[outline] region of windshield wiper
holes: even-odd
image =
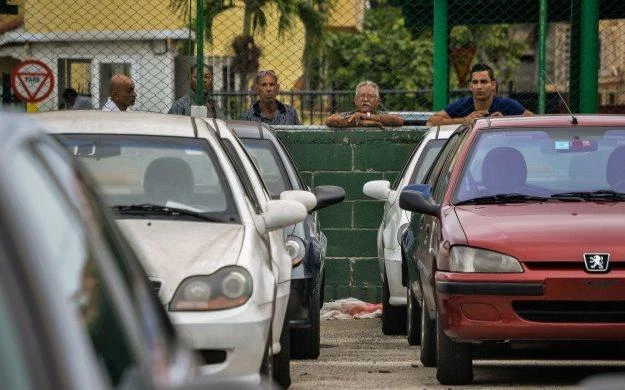
[[[223,220],[209,217],[204,214],[197,212],[181,208],[145,203],[146,204],[123,205],[110,206],[114,211],[120,214],[137,214],[141,215],[150,214],[162,214],[174,216],[187,216],[213,222],[223,222]]]
[[[550,198],[543,197],[539,196],[529,195],[517,193],[503,193],[500,194],[478,197],[458,202],[455,204],[456,206],[468,204],[482,204],[505,203],[513,203],[536,202],[541,202],[550,200]]]
[[[550,196],[553,198],[569,198],[573,197],[585,200],[625,200],[625,193],[605,189],[605,190],[590,191],[570,192],[557,193]]]

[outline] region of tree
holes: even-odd
[[[261,51],[253,38],[256,31],[262,33],[267,25],[266,7],[272,4],[278,9],[278,31],[281,36],[291,27],[295,18],[301,19],[306,31],[306,38],[304,52],[304,61],[310,61],[321,48],[321,43],[323,39],[323,33],[327,18],[322,11],[328,0],[315,0],[311,1],[297,0],[244,0],[243,30],[239,36],[233,37],[233,50],[235,54],[233,67],[240,77],[242,90],[247,90],[250,78],[257,72]],[[212,42],[212,27],[213,19],[220,13],[235,6],[233,0],[204,0],[204,5],[206,12],[206,37],[208,41]],[[189,2],[194,0],[171,0],[171,8],[188,16]]]

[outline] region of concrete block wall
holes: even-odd
[[[286,126],[274,128],[293,156],[309,186],[331,184],[343,187],[346,192],[346,200],[340,204],[331,206],[319,212],[321,227],[328,240],[328,249],[326,257],[326,282],[324,294],[325,301],[349,297],[354,297],[369,302],[381,302],[381,280],[377,256],[377,232],[383,215],[383,203],[367,197],[362,192],[363,183],[371,180],[384,179],[393,182],[403,166],[409,154],[425,132],[426,127],[405,127],[393,129],[330,129],[325,127]]]

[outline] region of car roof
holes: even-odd
[[[110,112],[90,110],[73,111],[69,110],[54,111],[32,114],[33,118],[43,123],[50,133],[81,133],[104,134],[142,134],[149,135],[195,137],[195,127],[192,122],[192,118],[187,116],[142,112]]]
[[[452,133],[463,125],[457,124],[453,124],[451,125],[430,126],[425,136],[426,137],[432,139],[446,139],[450,137]]]
[[[227,120],[226,122],[235,132],[238,137],[243,138],[262,139],[269,138],[273,137],[270,126],[264,123],[260,122],[247,121],[239,120]]]
[[[625,115],[593,114],[562,114],[548,115],[520,116],[496,117],[491,117],[477,120],[474,127],[482,129],[490,127],[571,127],[576,125],[581,126],[586,126],[625,125]],[[575,124],[573,118],[575,118],[577,124]]]

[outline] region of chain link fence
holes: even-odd
[[[0,0],[0,72],[2,76],[2,102],[5,109],[26,109],[24,101],[11,85],[16,83],[36,94],[48,88],[52,91],[34,109],[57,110],[65,103],[62,92],[71,87],[95,109],[101,108],[108,98],[109,80],[113,74],[125,74],[134,79],[137,97],[133,110],[167,112],[175,100],[188,91],[189,66],[195,62],[197,3],[203,4],[205,17],[204,61],[214,72],[213,95],[226,118],[236,118],[256,100],[253,85],[255,74],[262,69],[272,69],[278,74],[281,88],[279,100],[296,107],[304,124],[320,124],[332,112],[353,110],[354,85],[363,80],[372,80],[380,84],[383,108],[390,111],[433,111],[434,4],[446,4],[448,30],[449,100],[467,94],[468,71],[473,63],[485,62],[495,69],[500,94],[516,98],[531,110],[537,111],[540,65],[538,61],[540,0],[239,0],[148,0],[95,2],[91,0]],[[545,73],[546,112],[564,112],[563,101],[575,104],[568,95],[579,87],[579,65],[589,55],[580,51],[582,7],[587,0],[546,0],[547,37]],[[625,1],[598,0],[598,112],[625,112]],[[54,85],[43,83],[26,69],[13,78],[10,73],[24,60],[39,60],[49,68]]]

